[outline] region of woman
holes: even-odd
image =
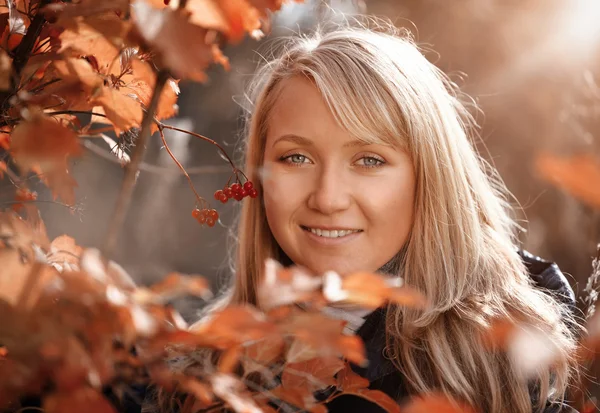
[[[470,141],[474,124],[447,77],[424,57],[407,34],[389,29],[339,28],[327,33],[291,40],[280,57],[270,60],[259,72],[249,95],[252,105],[245,147],[246,169],[261,195],[245,202],[241,211],[234,283],[225,301],[259,305],[257,287],[266,258],[301,265],[317,273],[332,269],[342,275],[358,271],[377,271],[403,277],[406,283],[424,292],[432,306],[425,312],[392,307],[369,314],[358,332],[366,341],[371,367],[363,372],[373,385],[401,401],[405,395],[440,391],[471,404],[483,412],[568,411],[561,403],[574,368],[569,354],[574,348],[574,334],[568,329],[573,293],[557,267],[519,251],[505,189],[490,167],[478,157]],[[519,379],[507,357],[486,348],[481,336],[495,317],[527,322],[545,330],[561,356],[552,368],[540,368],[528,385]],[[375,406],[360,405],[358,399],[340,397],[328,407],[333,411],[368,411]]]

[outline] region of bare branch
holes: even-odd
[[[102,248],[102,252],[105,259],[109,260],[114,251],[120,230],[123,225],[132,197],[133,191],[135,187],[137,174],[139,170],[139,166],[142,161],[145,154],[147,142],[151,134],[151,127],[160,98],[163,89],[170,76],[167,70],[162,70],[158,72],[154,91],[148,109],[144,115],[141,126],[141,130],[137,140],[136,145],[131,158],[131,162],[126,165],[126,170],[112,220],[109,224],[107,234]]]

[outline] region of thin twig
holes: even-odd
[[[160,127],[167,129],[174,130],[180,132],[185,133],[205,141],[216,146],[226,158],[230,164],[234,171],[234,173],[240,172],[247,179],[241,170],[238,170],[234,163],[220,144],[213,140],[207,137],[194,132],[189,131],[159,122],[157,122]]]
[[[133,191],[135,187],[137,174],[139,170],[139,166],[142,161],[145,154],[147,142],[151,134],[151,128],[156,110],[158,105],[163,88],[170,77],[169,72],[161,69],[158,73],[152,97],[150,103],[142,121],[140,134],[137,139],[136,145],[131,157],[131,161],[127,165],[121,188],[112,219],[109,224],[107,234],[103,246],[101,250],[105,259],[109,260],[114,251],[120,230],[123,225],[132,197]]]
[[[100,146],[88,140],[83,140],[82,145],[91,152],[111,162],[122,166],[122,164],[113,153],[100,147]],[[184,173],[178,168],[172,167],[162,167],[149,164],[145,162],[141,162],[139,166],[139,170],[145,172],[163,175],[165,174],[180,175]],[[199,166],[201,167],[186,168],[187,175],[218,174],[229,172],[230,168],[227,166]]]
[[[187,179],[191,189],[194,193],[196,197],[198,204],[201,205],[206,202],[197,192],[189,175],[183,166],[177,159],[170,149],[166,141],[164,134],[164,130],[162,126],[159,126],[159,133],[163,144],[165,148],[169,155],[177,165]]]

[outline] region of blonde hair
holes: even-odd
[[[414,225],[404,250],[401,274],[406,283],[423,291],[433,304],[425,313],[390,307],[386,322],[388,344],[387,351],[397,368],[404,376],[411,394],[437,390],[462,399],[485,412],[532,412],[532,401],[528,384],[519,378],[516,369],[504,354],[487,348],[481,336],[495,317],[523,321],[547,331],[561,356],[551,369],[541,367],[532,381],[537,389],[533,410],[541,411],[546,402],[563,399],[572,370],[571,353],[575,345],[573,334],[567,329],[558,301],[533,286],[517,250],[516,230],[505,188],[494,170],[477,155],[470,138],[476,136],[473,119],[460,101],[457,88],[442,72],[426,59],[408,33],[380,23],[372,28],[343,26],[330,31],[320,31],[308,37],[295,36],[286,43],[280,56],[266,62],[255,77],[248,96],[251,103],[244,150],[246,171],[254,182],[259,183],[270,111],[276,103],[282,81],[298,75],[308,77],[320,92],[340,125],[359,139],[393,144],[408,150],[413,160],[417,182]],[[280,259],[282,254],[267,224],[264,207],[261,202],[248,202],[243,205],[239,222],[234,284],[227,298],[228,302],[260,304],[257,300],[257,287],[266,258]]]
[[[309,37],[295,36],[287,41],[280,56],[266,61],[254,79],[247,98],[250,103],[244,152],[246,173],[261,192],[260,175],[270,111],[276,103],[282,81],[298,75],[309,78],[322,95],[339,124],[359,139],[396,145],[407,150],[413,160],[417,182],[414,225],[401,255],[400,275],[410,285],[424,291],[432,305],[424,313],[390,306],[386,319],[387,353],[404,377],[408,391],[415,395],[438,390],[469,403],[481,411],[493,413],[542,411],[547,401],[562,401],[575,367],[570,355],[575,347],[575,339],[562,318],[569,317],[554,298],[535,288],[517,251],[516,228],[506,196],[508,192],[494,170],[478,156],[470,139],[476,136],[474,120],[459,99],[458,89],[441,71],[428,61],[407,32],[377,21],[374,27],[344,25],[331,30],[321,30]],[[233,284],[220,301],[209,307],[214,310],[229,303],[250,303],[258,306],[257,289],[266,258],[283,259],[284,255],[270,231],[262,201],[243,203],[239,222]],[[529,383],[520,379],[518,369],[502,351],[491,351],[484,341],[484,333],[496,317],[527,323],[544,331],[557,349],[558,358],[551,368],[540,368]],[[183,370],[207,355],[198,353],[178,362],[177,370]],[[166,412],[174,403],[159,391],[159,402]]]

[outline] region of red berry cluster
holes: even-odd
[[[243,185],[236,183],[230,184],[232,186],[226,187],[222,190],[217,190],[214,194],[214,198],[220,202],[225,203],[232,198],[239,201],[248,196],[252,198],[256,198],[258,196],[258,192],[251,181],[246,181]]]
[[[218,212],[214,209],[200,209],[196,208],[192,211],[192,215],[201,225],[206,224],[210,227],[213,227],[217,221],[219,217]]]

